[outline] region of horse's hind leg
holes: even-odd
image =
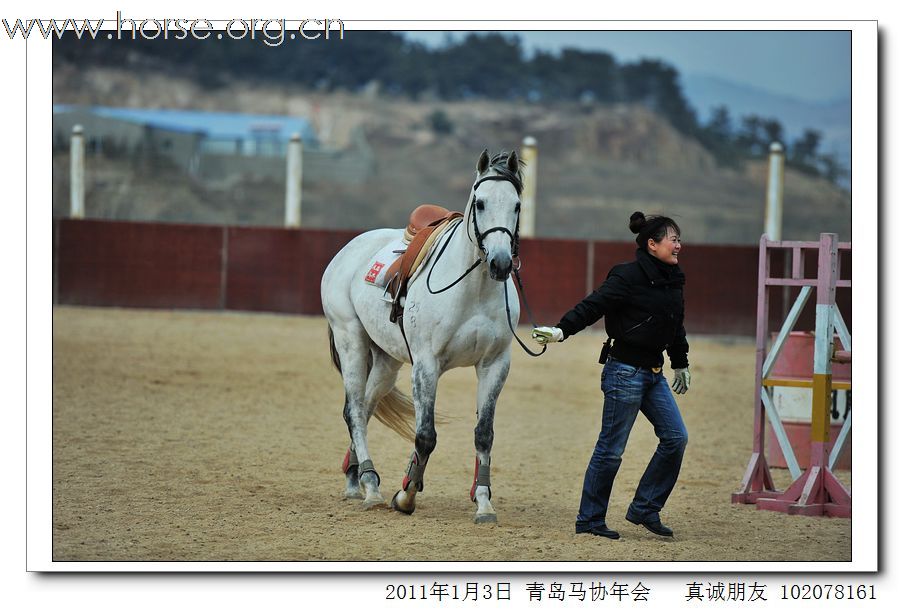
[[[497,519],[495,510],[491,502],[490,473],[491,450],[494,438],[494,420],[496,403],[508,374],[510,363],[510,356],[507,352],[491,361],[481,361],[476,367],[478,378],[478,420],[475,430],[475,448],[476,452],[474,480],[470,492],[471,499],[477,506],[474,523],[495,523]]]
[[[350,497],[360,497],[352,491],[356,481],[363,490],[365,509],[386,503],[379,489],[380,480],[370,456],[367,443],[367,426],[370,414],[366,402],[366,394],[368,375],[368,359],[370,355],[370,343],[362,329],[346,333],[335,330],[335,346],[341,362],[341,368],[346,397],[343,415],[347,425],[352,444],[347,455],[346,474],[346,495]],[[350,475],[349,471],[354,467],[353,459],[357,459],[357,475]]]
[[[364,495],[362,494],[358,474],[359,462],[352,440],[343,460],[342,466],[342,470],[346,478],[346,488],[343,497],[346,499],[363,499]],[[349,403],[347,397],[343,411],[343,417],[351,433],[350,422]]]
[[[364,405],[368,425],[379,401],[394,388],[398,373],[402,363],[395,360],[375,345],[371,345],[371,359],[364,396]],[[358,474],[359,463],[353,440],[352,444],[348,450],[343,461],[342,469],[346,476],[346,490],[344,495],[345,499],[363,499]],[[344,414],[347,424],[349,421],[349,405],[347,400]]]
[[[423,490],[423,475],[430,455],[435,448],[437,439],[434,415],[435,399],[438,379],[440,374],[438,364],[417,360],[412,367],[412,388],[416,414],[415,449],[411,456],[401,488],[393,498],[391,504],[394,509],[407,514],[414,513],[417,493]]]

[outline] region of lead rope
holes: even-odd
[[[541,351],[536,353],[532,352],[520,339],[517,335],[511,321],[511,316],[508,297],[507,282],[504,282],[504,289],[507,318],[508,323],[513,336],[526,353],[534,357],[540,356],[547,350],[548,346],[544,344]],[[518,286],[520,298],[523,301],[528,314],[528,318],[532,327],[536,327],[533,316],[525,295],[523,286],[518,269],[514,267],[512,271],[515,276]]]
[[[528,315],[528,319],[532,327],[537,328],[536,324],[526,296],[520,274],[521,261],[520,254],[520,210],[514,236],[512,237],[513,247],[513,260],[517,260],[517,266],[513,266],[512,271],[517,282],[519,299],[523,300]],[[542,350],[536,354],[527,348],[517,335],[511,321],[511,316],[509,307],[507,287],[506,281],[504,288],[507,316],[510,329],[514,337],[525,352],[532,356],[537,357],[545,353],[548,346],[544,344]]]

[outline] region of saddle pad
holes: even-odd
[[[389,280],[387,272],[391,264],[396,261],[407,247],[406,243],[399,239],[382,248],[371,260],[364,278],[365,282],[384,288],[385,288]]]

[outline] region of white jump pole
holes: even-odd
[[[294,132],[289,142],[287,152],[286,194],[285,207],[285,227],[301,228],[302,180],[302,169],[303,147],[300,134]]]
[[[526,136],[522,142],[521,158],[525,163],[523,171],[524,182],[521,197],[520,230],[520,235],[526,237],[535,237],[536,188],[537,178],[537,161],[538,155],[537,142],[534,137]]]
[[[81,125],[75,125],[72,131],[70,151],[70,217],[75,218],[84,218],[85,204],[85,185],[84,140],[83,129]]]
[[[783,195],[784,169],[784,151],[782,145],[777,142],[773,142],[770,147],[764,232],[770,241],[780,241],[782,237]]]
[[[764,227],[764,231],[769,241],[782,241],[782,235],[784,172],[784,148],[779,142],[773,142],[770,147],[768,170],[766,205]],[[782,287],[782,311],[787,313],[790,300],[789,287]],[[785,264],[785,277],[789,276],[791,262],[786,259]]]

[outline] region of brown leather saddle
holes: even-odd
[[[387,290],[393,297],[389,320],[394,323],[404,314],[401,299],[407,295],[408,283],[424,260],[436,240],[448,224],[455,219],[464,217],[462,213],[449,210],[438,205],[424,204],[416,208],[411,214],[403,239],[409,244],[401,256],[392,263],[387,272],[389,281]]]

